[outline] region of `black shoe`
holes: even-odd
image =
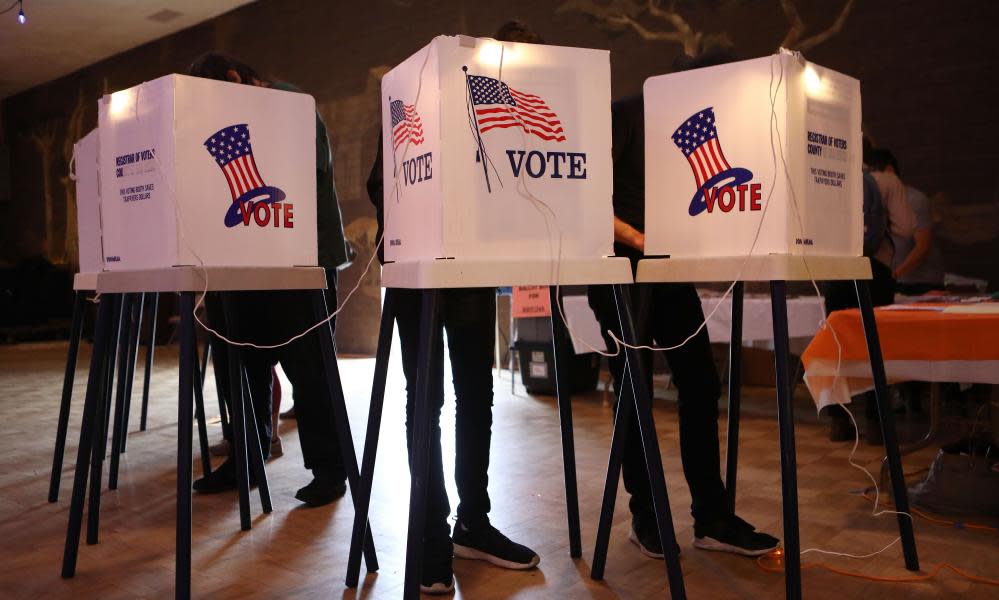
[[[208,494],[220,493],[237,489],[236,470],[235,463],[231,457],[226,460],[208,475],[193,482],[192,488],[199,493]],[[249,483],[251,487],[256,486],[255,477],[251,469],[249,475]]]
[[[694,529],[695,533],[694,546],[701,549],[734,553],[746,556],[759,556],[770,552],[778,547],[780,543],[778,539],[767,534],[755,531],[754,527],[735,515],[722,520],[705,523],[695,523]]]
[[[454,589],[453,560],[454,551],[452,541],[448,536],[426,541],[424,545],[425,555],[420,585],[421,592],[432,595],[439,595],[451,593]]]
[[[319,507],[333,502],[344,496],[347,489],[344,477],[336,477],[324,470],[313,469],[314,477],[312,482],[296,492],[294,497],[310,507]]]
[[[650,519],[641,518],[633,515],[632,520],[632,528],[629,536],[629,540],[638,546],[643,555],[656,559],[664,559],[664,554],[658,531],[658,528],[654,518]],[[677,555],[680,555],[680,547],[674,542],[674,546]]]
[[[487,521],[471,529],[460,520],[455,524],[453,533],[454,555],[459,558],[484,560],[499,567],[517,570],[529,569],[537,566],[540,561],[539,556],[532,550],[520,544],[513,542],[494,527]]]

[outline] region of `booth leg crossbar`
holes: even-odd
[[[430,398],[431,382],[427,376],[431,371],[433,356],[442,351],[436,347],[440,337],[434,334],[441,326],[440,289],[427,289],[422,291],[418,360],[411,464],[411,484],[404,595],[408,599],[418,597],[423,555],[423,532],[426,513],[431,421]],[[385,386],[391,349],[397,297],[395,289],[387,288],[383,305],[372,391],[360,477],[360,486],[355,495],[355,517],[345,582],[348,587],[357,587],[359,580],[361,543],[365,539],[379,432],[384,404]],[[558,355],[565,346],[557,343],[565,333],[555,328],[554,349],[556,356],[556,386],[559,408],[571,557],[581,556],[580,533],[570,395],[566,370],[568,364],[567,357]],[[557,307],[553,304],[553,319],[557,318]]]
[[[662,467],[647,386],[634,384],[645,381],[637,351],[628,348],[626,367],[632,385],[634,404],[619,401],[591,576],[594,580],[603,578],[620,469],[621,453],[625,434],[622,425],[633,408],[637,414],[650,479],[657,509],[665,507],[657,516],[673,598],[683,597],[683,585],[678,559],[668,540],[674,539],[662,471]],[[781,470],[784,541],[785,594],[788,599],[801,599],[801,571],[793,410],[793,384],[789,372],[789,345],[785,281],[770,281],[774,336]],[[894,418],[888,402],[887,384],[868,283],[862,279],[854,282],[859,303],[875,386],[875,392],[896,509],[901,513],[909,512],[907,490],[903,475]],[[733,290],[729,385],[729,410],[726,485],[731,509],[735,509],[740,405],[743,282],[738,282]],[[919,565],[911,519],[902,513],[897,516],[906,570],[917,571]],[[624,339],[628,344],[635,344],[626,287],[616,286],[615,291]],[[627,388],[621,399],[627,399]]]

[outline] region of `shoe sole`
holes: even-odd
[[[693,544],[696,548],[712,551],[725,552],[737,554],[749,557],[757,557],[771,552],[780,546],[778,544],[773,547],[755,550],[743,548],[731,545],[706,536],[699,538],[695,537]]]
[[[476,549],[455,543],[453,546],[455,557],[472,560],[483,560],[502,568],[513,570],[526,570],[536,567],[540,562],[539,556],[535,555],[529,563],[520,563],[509,561]]]
[[[643,545],[635,533],[634,529],[632,529],[629,535],[629,540],[637,546],[642,554],[653,559],[664,560],[664,553],[656,553]]]
[[[442,582],[434,583],[433,585],[429,586],[420,585],[420,591],[425,594],[432,595],[441,595],[448,594],[454,591],[454,582],[452,578],[452,582],[448,585],[446,585]]]

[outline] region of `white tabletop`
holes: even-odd
[[[639,262],[636,279],[638,283],[749,281],[867,280],[871,279],[870,263],[866,257],[843,257],[776,255],[743,257],[673,258],[647,258]]]
[[[381,286],[389,288],[430,289],[540,285],[574,285],[629,284],[633,282],[630,261],[623,256],[593,259],[566,259],[557,264],[547,260],[531,261],[516,261],[449,259],[387,263],[382,267]]]
[[[97,278],[96,288],[99,293],[177,292],[224,291],[314,290],[326,288],[325,270],[320,267],[206,267],[181,266],[160,269],[125,271],[108,271],[100,273]]]
[[[74,276],[73,287],[74,291],[93,291],[97,289],[97,283],[98,273],[76,273]]]

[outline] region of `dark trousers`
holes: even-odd
[[[473,525],[487,521],[490,504],[487,488],[492,418],[493,384],[492,366],[495,337],[495,290],[491,288],[444,289],[440,293],[442,329],[446,330],[456,399],[455,436],[455,477],[459,498],[457,514],[461,522]],[[442,332],[439,328],[436,333],[438,354],[433,357],[430,378],[430,406],[431,414],[428,503],[424,538],[431,542],[446,538],[450,532],[447,520],[451,511],[444,483],[441,444],[440,413],[444,402]],[[403,366],[407,384],[407,402],[406,415],[407,443],[411,457],[420,325],[421,290],[398,289],[397,316]]]
[[[718,426],[720,385],[706,329],[679,348],[665,353],[678,393],[680,445],[683,470],[692,496],[691,510],[696,522],[711,522],[729,514],[720,469]],[[691,284],[660,283],[656,284],[639,284],[634,287],[632,315],[648,315],[636,324],[640,344],[666,346],[676,346],[693,333],[704,319],[699,296]],[[635,517],[654,521],[652,499],[637,421],[632,412],[627,432],[622,464],[624,484],[631,497],[630,508]],[[603,330],[612,330],[621,339],[616,303],[611,286],[590,286],[589,302]],[[625,358],[623,352],[609,361],[619,401],[633,402],[630,377],[623,377]],[[652,390],[651,353],[643,353],[648,380],[643,383]],[[604,333],[608,348],[614,347],[609,337]],[[638,305],[646,302],[647,309]]]
[[[272,368],[279,362],[292,385],[300,441],[306,469],[325,469],[336,478],[346,478],[342,461],[318,334],[317,330],[284,346],[273,349],[241,348],[256,420],[256,428],[265,457],[269,455],[271,432]],[[314,325],[313,298],[314,292],[310,290],[230,292],[239,327],[238,341],[247,341],[260,345],[278,344]],[[218,340],[214,354],[215,370],[226,404],[231,407],[225,341]],[[206,301],[210,323],[216,330],[226,331],[220,296]],[[337,306],[336,290],[337,276],[335,269],[327,269],[327,306],[332,312]],[[228,440],[232,433],[224,432]],[[219,330],[215,323],[223,324]],[[335,318],[331,323],[335,328]]]

